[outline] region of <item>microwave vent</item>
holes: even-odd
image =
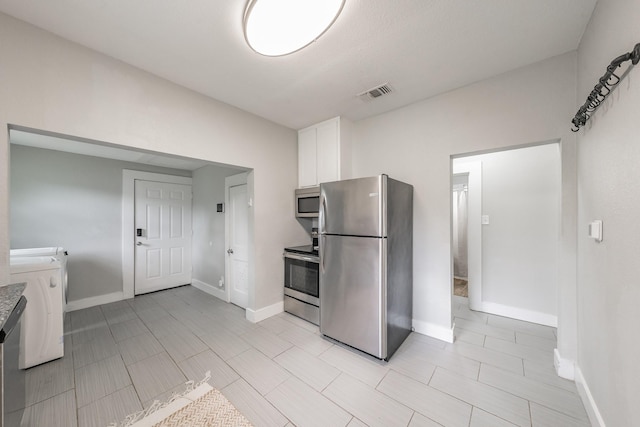
[[[392,93],[393,91],[392,87],[387,83],[383,84],[367,90],[357,95],[360,98],[364,100],[371,100],[376,99],[385,95]]]

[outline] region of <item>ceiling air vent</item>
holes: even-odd
[[[388,83],[383,84],[367,90],[357,95],[360,99],[369,100],[375,99],[388,94],[394,91]]]

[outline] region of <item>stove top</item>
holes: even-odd
[[[302,246],[291,247],[285,248],[285,251],[296,253],[300,253],[301,254],[319,256],[317,247],[315,248],[311,245],[304,245]]]

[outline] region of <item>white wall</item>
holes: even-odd
[[[638,261],[640,254],[640,167],[640,144],[637,124],[640,116],[640,69],[636,66],[578,134],[578,183],[579,193],[578,216],[578,291],[579,341],[577,380],[583,395],[591,394],[595,408],[592,416],[599,412],[600,420],[594,420],[594,425],[629,426],[638,424],[638,403],[640,399],[640,343],[636,327],[640,324],[640,288],[639,284],[640,268]],[[597,3],[596,8],[579,47],[577,106],[582,105],[612,59],[631,50],[640,40],[640,3],[636,0],[602,0]],[[596,218],[604,221],[604,240],[600,244],[587,237],[587,224]]]
[[[225,212],[216,212],[217,204],[225,202],[225,177],[240,173],[240,170],[210,165],[198,169],[193,172],[193,192],[194,196],[192,213],[193,217],[193,278],[207,284],[217,288],[220,279],[225,273]],[[225,290],[224,284],[219,290]]]
[[[557,325],[557,274],[560,208],[560,156],[558,143],[541,145],[455,159],[454,162],[482,162],[482,214],[489,216],[489,224],[482,225],[482,311],[552,326]]]
[[[10,202],[11,208],[10,227],[12,248],[61,246],[68,250],[69,300],[74,301],[122,291],[122,169],[131,169],[190,177],[192,172],[153,166],[16,145],[10,145],[11,185]]]
[[[67,41],[6,15],[0,13],[0,39],[3,63],[0,69],[0,130],[0,201],[0,285],[8,282],[8,165],[8,137],[6,128],[10,124],[93,140],[196,158],[253,169],[254,183],[251,187],[254,203],[252,214],[255,222],[254,251],[250,256],[255,268],[251,275],[252,309],[259,309],[281,303],[283,276],[281,252],[288,243],[305,239],[305,233],[293,216],[293,191],[297,184],[297,143],[296,132],[194,92],[81,46]]]
[[[452,339],[451,299],[452,295],[450,237],[451,192],[450,187],[450,159],[452,155],[558,139],[564,144],[571,145],[575,140],[569,127],[575,105],[575,53],[569,53],[441,95],[392,112],[354,123],[355,139],[353,146],[353,163],[354,176],[365,176],[383,173],[414,185],[414,326],[417,330],[446,339]],[[570,197],[571,177],[564,177],[568,180],[563,183],[563,197]],[[575,265],[563,265],[563,269],[575,270]],[[572,161],[571,157],[563,156],[563,163]],[[575,288],[575,282],[560,285]]]

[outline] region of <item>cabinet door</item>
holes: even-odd
[[[329,182],[340,180],[339,167],[339,124],[338,120],[330,120],[317,126],[317,179],[318,183]]]
[[[317,174],[317,165],[316,161],[317,157],[316,142],[316,128],[309,128],[299,131],[298,137],[298,165],[299,187],[305,187],[318,185]]]

